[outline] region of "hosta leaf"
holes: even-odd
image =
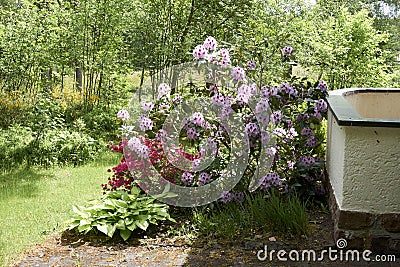
[[[118,213],[123,214],[127,214],[128,210],[127,208],[119,208],[117,211]]]
[[[139,188],[135,187],[134,186],[131,190],[131,197],[139,195],[141,191]]]
[[[79,221],[79,224],[82,225],[89,225],[92,223],[90,221],[86,219],[83,219]]]
[[[122,230],[126,229],[126,226],[124,220],[119,220],[117,224],[116,225],[116,229],[118,229]]]
[[[82,217],[83,218],[89,218],[90,214],[90,213],[84,211],[85,208],[81,206],[75,206],[75,204],[72,208],[74,213],[75,213]]]
[[[79,220],[75,220],[73,221],[69,224],[69,228],[67,229],[71,230],[79,226],[80,224]]]
[[[126,229],[127,230],[120,230],[120,236],[122,237],[124,241],[128,240],[131,235],[131,231]]]
[[[156,214],[160,216],[167,217],[169,217],[169,214],[167,212],[163,211],[157,211]]]
[[[114,225],[96,225],[96,228],[101,232],[107,235],[107,236],[112,237],[116,229],[116,226]]]
[[[128,206],[128,205],[125,201],[121,200],[116,200],[118,199],[114,200],[113,201],[117,207],[123,208],[127,208]]]
[[[89,224],[84,224],[86,225],[79,225],[78,227],[78,231],[80,232],[84,232],[85,234],[89,232],[92,228],[93,227]]]
[[[130,225],[134,222],[132,218],[125,218],[125,225],[128,225],[126,226]]]
[[[135,221],[135,224],[140,228],[145,231],[146,231],[149,225],[148,221],[146,220],[142,220],[144,221]]]
[[[127,229],[130,229],[128,230],[133,231],[137,229],[137,225],[135,223],[131,223],[133,224],[127,225]]]
[[[101,211],[108,208],[106,205],[101,204],[99,205],[91,206],[85,209],[88,211],[92,211],[96,210]]]

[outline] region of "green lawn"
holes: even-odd
[[[44,169],[35,168],[31,169],[22,168],[14,171],[0,172],[0,266],[6,266],[16,259],[21,252],[32,244],[43,241],[48,236],[66,227],[65,221],[71,216],[71,208],[73,204],[82,204],[87,200],[96,198],[102,194],[101,184],[106,182],[109,175],[107,168],[117,163],[120,159],[120,155],[108,153],[98,160],[85,166]]]

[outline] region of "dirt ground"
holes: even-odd
[[[330,261],[326,259],[322,261],[301,262],[279,261],[275,258],[271,261],[267,259],[263,261],[258,259],[257,252],[265,250],[266,245],[269,254],[271,250],[277,251],[283,249],[287,251],[293,250],[312,249],[319,251],[331,247],[336,248],[332,235],[332,222],[328,213],[315,212],[309,216],[311,230],[309,236],[293,237],[281,237],[272,233],[267,233],[239,236],[232,240],[220,239],[209,236],[189,239],[185,236],[162,237],[158,236],[148,237],[144,236],[132,238],[127,242],[118,239],[109,240],[105,237],[99,236],[80,236],[67,231],[49,238],[43,243],[35,246],[22,254],[19,261],[12,266],[55,266],[59,267],[74,266],[191,266],[195,267],[218,266],[400,266],[400,259],[390,263],[359,261],[361,262]]]

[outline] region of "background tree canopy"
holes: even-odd
[[[282,63],[276,52],[286,45],[294,46],[296,56],[295,60],[301,69],[328,81],[332,89],[355,86],[398,86],[398,64],[395,60],[399,53],[399,3],[393,0],[377,1],[370,0],[360,1],[349,0],[335,1],[318,0],[314,5],[312,1],[292,0],[266,0],[262,1],[238,0],[205,1],[201,0],[155,0],[151,1],[69,0],[48,1],[40,0],[10,1],[1,0],[0,5],[0,91],[4,93],[18,90],[24,94],[33,94],[55,90],[75,90],[83,96],[83,104],[88,105],[113,102],[122,90],[134,90],[141,82],[130,83],[129,75],[135,72],[142,73],[142,82],[145,74],[155,75],[157,71],[168,66],[191,60],[190,52],[196,44],[210,35],[222,41],[227,48],[233,48],[237,58],[250,55],[259,66],[260,84],[275,81],[278,70],[285,70],[288,66]]]

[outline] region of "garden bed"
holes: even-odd
[[[75,232],[67,231],[49,238],[45,242],[34,247],[22,254],[20,261],[14,266],[157,266],[264,266],[268,266],[268,262],[263,262],[257,259],[256,253],[266,245],[272,249],[310,249],[321,250],[334,245],[332,233],[332,222],[328,213],[318,210],[308,211],[311,233],[307,236],[287,236],[266,231],[259,233],[241,233],[232,238],[218,238],[211,236],[201,236],[195,237],[188,235],[168,235],[166,229],[160,234],[151,234],[147,237],[139,236],[132,238],[127,242],[123,242],[119,237],[111,239],[97,235],[77,236]],[[334,266],[334,264],[326,262],[326,266]],[[321,266],[320,263],[308,266]],[[180,221],[180,226],[186,222]],[[179,229],[179,225],[174,228]]]

